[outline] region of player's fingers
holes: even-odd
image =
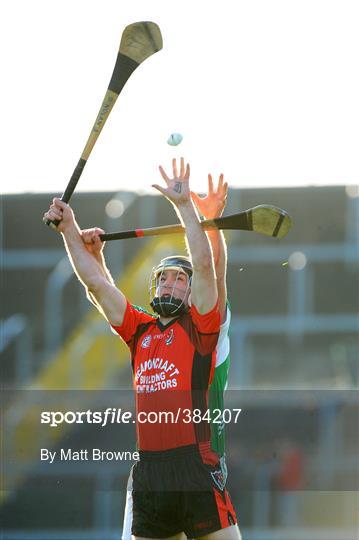
[[[191,196],[194,202],[197,204],[198,201],[199,203],[203,200],[202,199],[199,195],[194,192],[191,191]]]
[[[102,229],[97,227],[93,229],[93,242],[97,245],[99,245],[103,243],[100,237],[100,235],[105,233],[106,232]]]
[[[225,198],[227,198],[228,190],[228,183],[226,182],[224,182],[223,186],[223,190]]]
[[[68,207],[68,205],[59,198],[54,198],[53,201],[53,205],[60,209],[64,210],[64,209]]]
[[[88,234],[95,235],[104,234],[105,231],[101,228],[97,227],[93,227],[88,229],[84,229],[80,232],[83,234]]]
[[[159,169],[160,173],[162,177],[165,181],[167,183],[168,183],[170,179],[169,178],[165,172],[162,166],[160,164]]]
[[[173,158],[172,162],[173,176],[174,178],[178,178],[178,176],[177,163],[175,158]]]
[[[222,174],[220,174],[218,184],[218,191],[222,190],[223,186],[224,175]]]
[[[53,204],[53,205],[50,206],[49,211],[51,211],[54,215],[59,216],[62,218],[63,214],[63,212],[61,208],[59,208]]]
[[[99,248],[104,242],[100,239],[99,235],[94,235],[92,241],[95,246],[95,247]]]
[[[186,169],[184,177],[185,180],[189,180],[190,174],[190,166],[189,162],[186,166]]]
[[[81,236],[84,242],[88,244],[92,244],[93,234],[91,229],[86,229],[88,230],[82,230],[81,232]]]
[[[157,184],[153,184],[152,187],[156,189],[162,193],[162,194],[166,196],[167,193],[165,189]]]
[[[180,177],[183,178],[185,174],[185,166],[184,159],[182,156],[180,159]]]
[[[62,213],[49,209],[49,211],[44,214],[44,217],[49,220],[52,221],[59,220],[60,222],[63,218]]]
[[[208,174],[208,194],[212,194],[213,192],[213,182],[212,175],[210,174]]]

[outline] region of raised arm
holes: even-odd
[[[81,235],[81,231],[75,219],[72,209],[66,203],[55,197],[49,211],[43,215],[52,221],[58,219],[60,222],[56,230],[62,234],[69,259],[78,278],[88,292],[89,295],[94,298],[95,304],[110,323],[118,326],[122,324],[124,314],[126,307],[126,299],[122,292],[117,289],[112,281],[106,273],[106,266],[103,259],[102,250],[99,256],[98,249],[92,250],[88,242],[86,245]],[[91,243],[96,243],[100,242],[99,236],[101,229],[95,229],[94,237]],[[103,261],[103,265],[99,258],[100,256]]]
[[[211,230],[206,232],[212,248],[216,274],[220,313],[222,324],[226,318],[227,288],[226,284],[227,262],[227,253],[225,237],[222,231],[218,230]],[[212,177],[209,173],[208,178],[208,193],[204,198],[200,197],[195,193],[191,192],[192,198],[200,214],[206,219],[213,219],[221,216],[225,207],[228,189],[228,184],[224,180],[223,174],[220,175],[217,187],[214,189]]]
[[[169,199],[174,206],[185,229],[188,248],[190,254],[193,267],[193,273],[191,291],[191,300],[201,314],[206,313],[213,309],[217,301],[218,297],[212,252],[206,233],[201,228],[199,218],[191,198],[189,184],[190,168],[188,163],[186,168],[182,157],[180,163],[180,170],[178,174],[176,159],[172,161],[173,173],[173,178],[169,177],[160,165],[160,171],[167,187],[164,188],[156,184],[153,186]]]
[[[106,243],[101,241],[100,237],[105,231],[102,229],[96,227],[88,229],[81,230],[81,237],[88,252],[91,253],[98,263],[104,276],[110,284],[115,285],[112,275],[107,267],[103,251],[105,244]],[[102,312],[101,306],[97,302],[95,298],[86,286],[87,297],[92,304],[101,312]]]

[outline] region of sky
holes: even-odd
[[[169,170],[172,157],[184,156],[191,164],[192,189],[204,190],[208,171],[215,176],[223,173],[231,186],[243,187],[358,184],[359,172],[358,150],[359,146],[359,4],[356,0],[183,0],[177,3],[163,0],[64,0],[57,2],[46,0],[12,0],[3,5],[0,26],[3,108],[1,192],[5,193],[26,192],[63,192],[80,156],[95,119],[110,79],[124,26],[135,21],[152,20],[161,27],[164,49],[147,60],[134,72],[118,99],[89,159],[78,186],[78,191],[135,189],[140,192],[155,191],[149,186],[159,180],[158,164]],[[171,148],[166,141],[172,132],[182,133],[183,143]]]

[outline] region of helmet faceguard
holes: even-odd
[[[187,304],[188,294],[191,284],[192,275],[193,271],[191,262],[189,258],[184,256],[171,256],[162,259],[158,265],[154,267],[151,272],[149,288],[150,298],[150,305],[155,312],[165,317],[177,316],[187,309]],[[161,280],[163,273],[168,270],[173,270],[177,272],[170,293],[161,294]],[[188,276],[186,288],[185,290],[179,287],[179,276],[184,273]],[[183,293],[183,298],[177,297],[179,289],[181,289],[181,296]]]

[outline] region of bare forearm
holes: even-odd
[[[210,242],[213,254],[215,269],[217,286],[219,303],[219,308],[221,316],[221,322],[223,323],[226,318],[227,292],[226,280],[227,260],[227,252],[225,238],[223,232],[218,230],[207,231],[208,238]]]
[[[115,282],[108,268],[107,267],[103,253],[99,253],[93,254],[94,257],[98,263],[101,269],[102,273],[105,278],[110,284],[115,286]],[[87,287],[87,297],[92,304],[96,306],[99,310],[103,312],[103,311],[101,307],[98,303],[93,293]]]
[[[218,299],[218,295],[212,253],[208,237],[201,227],[200,222],[192,203],[182,206],[181,204],[178,208],[180,215],[186,230],[186,238],[188,250],[191,257],[193,268],[193,273],[191,289],[191,295],[192,301],[200,313],[208,313],[215,305]]]
[[[104,276],[108,281],[110,283],[114,285],[115,283],[113,278],[106,264],[105,258],[103,254],[103,252],[99,253],[97,253],[94,255],[97,261],[101,268],[102,272]]]
[[[86,250],[81,237],[81,232],[78,226],[75,224],[62,233],[67,252],[71,263],[76,274],[79,279],[84,286],[90,289],[98,278],[98,277],[103,276],[103,271],[100,264],[93,255]]]
[[[104,259],[96,258],[93,253],[89,252],[86,248],[81,235],[81,229],[75,224],[63,231],[63,236],[66,248],[71,262],[76,274],[86,289],[88,297],[111,324],[117,325],[121,326],[126,307],[126,299],[121,291],[114,286],[111,276],[106,276],[107,269],[104,264]]]
[[[216,273],[217,279],[226,279],[227,255],[226,243],[224,235],[222,231],[216,230],[211,230],[207,232],[210,243],[212,250]]]
[[[208,239],[200,224],[200,221],[197,213],[191,201],[184,205],[180,205],[177,209],[177,212],[183,225],[184,225],[186,232],[186,236],[187,246],[190,253],[193,267],[196,268],[211,267],[213,263],[212,253]]]

